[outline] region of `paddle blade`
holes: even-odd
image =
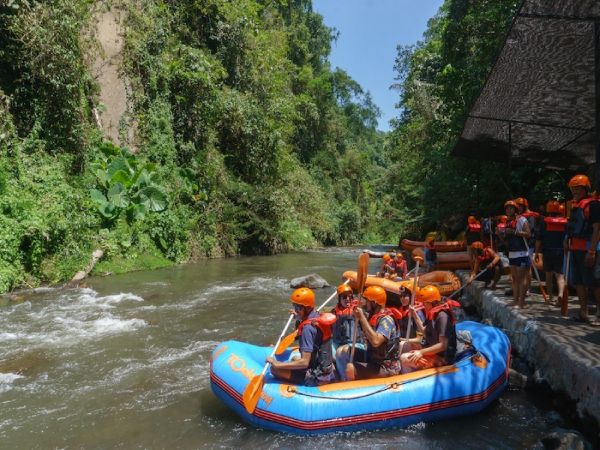
[[[295,340],[297,336],[297,330],[289,334],[281,340],[275,351],[275,355],[279,355],[283,353],[288,347],[290,347]]]
[[[354,381],[356,378],[356,369],[353,363],[351,363],[351,362],[347,364],[345,372],[346,378],[346,380],[350,381]]]
[[[243,396],[243,403],[246,410],[249,414],[252,414],[256,408],[261,395],[264,383],[264,375],[260,374],[253,377],[248,385],[244,391]]]
[[[357,280],[358,290],[359,294],[362,294],[368,273],[369,257],[369,253],[363,253],[359,256],[358,261]]]

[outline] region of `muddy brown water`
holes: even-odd
[[[316,272],[335,285],[340,279],[341,272],[356,267],[358,249],[336,248],[331,249],[266,257],[244,257],[208,261],[169,269],[90,279],[86,288],[66,290],[41,289],[21,294],[16,301],[0,305],[0,448],[271,448],[276,449],[357,448],[450,449],[457,448],[528,448],[535,444],[556,419],[556,414],[537,405],[540,401],[521,391],[507,391],[481,415],[436,423],[420,423],[409,428],[309,437],[293,436],[258,430],[246,425],[211,393],[209,378],[209,356],[218,342],[233,338],[260,344],[273,343],[287,320],[290,278]],[[332,287],[317,291],[319,301],[332,293]],[[374,269],[379,261],[372,261],[370,268]]]

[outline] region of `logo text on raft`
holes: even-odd
[[[241,373],[244,377],[250,380],[256,375],[254,370],[246,368],[245,360],[236,355],[232,353],[228,358],[227,362],[233,371]],[[263,392],[261,394],[261,399],[269,406],[273,398]]]

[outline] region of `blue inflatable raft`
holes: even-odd
[[[210,377],[213,392],[245,421],[254,426],[272,430],[300,434],[313,434],[406,426],[423,421],[434,421],[477,413],[498,397],[507,385],[510,360],[510,343],[505,334],[496,328],[474,322],[461,322],[456,325],[457,330],[468,330],[479,353],[461,360],[452,365],[385,378],[336,383],[314,387],[291,385],[275,379],[267,372],[261,397],[253,413],[249,414],[243,406],[242,395],[252,377],[261,373],[266,358],[273,349],[235,341],[222,342],[212,353]],[[289,349],[277,358],[288,359],[293,350]]]

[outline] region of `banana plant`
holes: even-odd
[[[165,210],[167,206],[167,196],[160,185],[154,164],[148,163],[141,165],[136,157],[125,148],[119,148],[109,143],[104,143],[101,149],[101,154],[99,158],[92,166],[98,182],[98,188],[90,189],[90,195],[100,214],[109,221],[113,221],[125,212],[128,221],[142,220],[148,212],[159,212]]]

